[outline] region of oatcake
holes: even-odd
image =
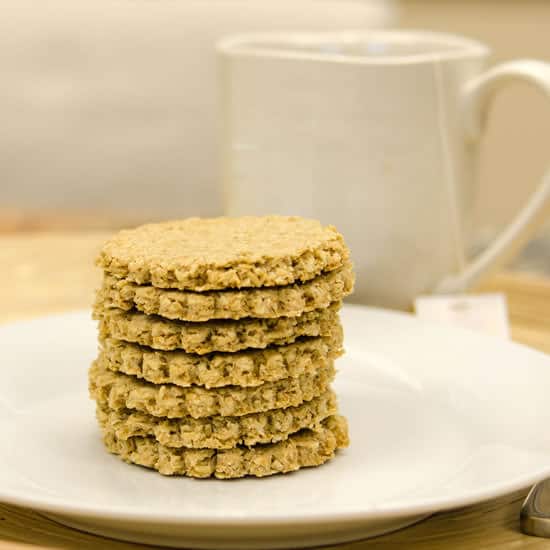
[[[338,415],[329,416],[316,430],[303,430],[280,442],[252,447],[238,447],[228,450],[173,448],[161,445],[153,437],[132,437],[128,439],[120,439],[109,429],[104,429],[104,442],[109,451],[118,455],[127,462],[154,469],[165,475],[184,475],[192,477],[203,478],[214,476],[218,478],[237,478],[249,475],[260,477],[293,471],[305,467],[321,465],[333,457],[336,450],[345,447],[349,444],[346,419]]]
[[[89,387],[92,398],[103,403],[107,403],[109,408],[116,410],[123,409],[133,409],[159,417],[178,418],[189,416],[196,418],[216,415],[235,416],[298,405],[319,396],[326,391],[335,374],[335,370],[332,363],[312,373],[306,373],[298,377],[264,383],[260,386],[249,388],[234,386],[212,389],[195,386],[184,388],[170,384],[154,385],[124,374],[112,372],[96,360],[89,371]]]
[[[343,266],[349,256],[349,252],[340,234],[332,226],[324,227],[317,221],[297,217],[268,216],[262,217],[218,218],[207,219],[195,218],[148,225],[120,232],[102,247],[97,263],[106,273],[140,284],[150,283],[157,287],[199,291],[234,288],[279,286],[312,279],[323,272],[328,272]]]
[[[103,284],[96,296],[93,317],[99,321],[99,355],[89,370],[89,389],[107,449],[126,461],[156,469],[162,474],[198,477],[236,478],[251,475],[260,477],[322,464],[334,456],[335,450],[348,445],[347,422],[337,412],[336,398],[330,386],[335,374],[334,362],[342,353],[343,335],[338,313],[342,299],[352,291],[354,279],[348,251],[341,235],[333,227],[297,217],[269,216],[259,217],[201,219],[197,218],[147,225],[118,233],[104,245],[96,262],[103,270]]]
[[[127,410],[112,411],[104,402],[98,402],[97,417],[100,425],[119,439],[124,440],[137,436],[152,436],[161,444],[168,447],[207,448],[228,449],[240,445],[250,446],[286,440],[291,434],[306,428],[313,429],[329,416],[336,413],[336,398],[333,392],[328,391],[318,397],[297,406],[234,417],[229,416],[216,416],[197,419],[186,417],[179,419],[167,419],[155,417],[144,413]]]
[[[350,263],[343,267],[305,282],[279,287],[199,292],[157,288],[149,285],[142,286],[107,274],[97,297],[98,306],[105,308],[117,308],[127,311],[135,309],[144,313],[158,315],[164,318],[198,322],[213,319],[239,319],[247,317],[262,318],[293,317],[312,310],[328,307],[331,303],[341,300],[353,291],[354,275]]]
[[[184,387],[195,385],[211,388],[232,385],[244,387],[258,386],[267,381],[274,381],[314,371],[340,356],[343,352],[342,348],[343,334],[340,324],[336,324],[328,337],[304,338],[291,344],[271,347],[261,350],[245,350],[240,352],[228,353],[223,352],[204,355],[189,354],[181,351],[158,351],[142,346],[110,338],[99,341],[102,348],[100,354],[101,362],[109,369],[138,377],[155,384],[164,384],[169,383]]]
[[[270,345],[277,345],[294,342],[298,338],[304,336],[327,336],[331,334],[334,326],[338,321],[338,310],[341,303],[336,303],[326,308],[305,313],[298,317],[284,317],[273,319],[259,319],[249,318],[236,321],[230,320],[216,320],[199,323],[167,320],[157,316],[151,316],[137,312],[127,312],[117,309],[95,309],[95,317],[100,319],[100,338],[110,337],[147,346],[161,350],[181,349],[189,353],[205,354],[215,351],[233,352],[249,348],[263,349]]]

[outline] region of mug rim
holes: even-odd
[[[304,60],[369,65],[410,64],[483,57],[490,55],[491,51],[488,46],[477,40],[457,34],[423,30],[388,30],[379,29],[375,30],[319,31],[276,31],[241,33],[226,36],[217,41],[216,49],[222,56],[243,56],[277,58],[291,60]],[[320,41],[347,44],[363,41],[374,38],[394,42],[423,38],[442,47],[451,45],[457,49],[439,51],[435,47],[433,52],[387,55],[383,56],[359,56],[332,52],[322,53],[309,52],[299,49],[300,45],[318,44]],[[261,43],[272,43],[273,41],[297,46],[295,50],[275,47],[261,47]]]

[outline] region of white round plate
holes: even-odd
[[[269,478],[228,481],[168,478],[142,468],[127,465],[103,449],[87,390],[86,371],[96,352],[96,329],[87,312],[59,315],[0,327],[1,370],[0,401],[0,500],[34,508],[70,526],[108,536],[147,543],[200,548],[275,548],[308,546],[362,538],[407,525],[439,510],[466,505],[524,487],[550,475],[550,407],[547,396],[550,385],[550,357],[521,346],[464,330],[420,321],[411,316],[349,305],[343,309],[347,355],[340,360],[336,385],[342,411],[350,420],[351,446],[324,466]]]

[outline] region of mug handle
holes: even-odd
[[[498,235],[488,248],[467,264],[462,271],[444,278],[435,288],[435,293],[453,293],[463,291],[470,287],[486,272],[497,267],[510,257],[527,242],[545,213],[545,206],[550,200],[550,170],[546,170],[538,188],[509,225]],[[550,63],[532,60],[517,60],[499,65],[467,83],[463,91],[462,104],[467,142],[475,142],[480,138],[490,102],[498,90],[510,82],[523,81],[536,86],[550,99]]]

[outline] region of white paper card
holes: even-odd
[[[509,329],[506,297],[502,294],[493,294],[465,295],[441,295],[419,296],[414,303],[417,316],[423,319],[449,323],[484,332],[505,338],[509,338]]]

